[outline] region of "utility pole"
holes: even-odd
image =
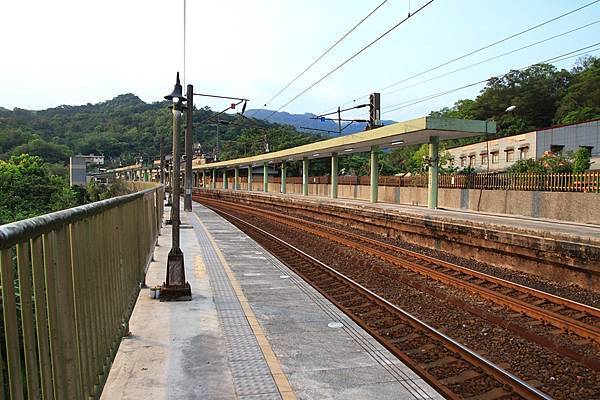
[[[372,93],[369,97],[369,121],[367,126],[367,130],[374,129],[381,126],[380,117],[381,112],[380,103],[380,93]]]
[[[193,85],[189,84],[187,87],[187,103],[186,118],[185,141],[185,174],[184,197],[184,211],[188,212],[192,212],[192,157],[193,159],[192,149],[193,116]]]
[[[337,110],[338,118],[338,136],[341,136],[342,131],[341,124],[341,109],[339,105]]]
[[[219,157],[219,123],[217,120],[216,129],[216,145],[215,156],[215,160],[213,161],[218,161]]]
[[[165,163],[164,142],[164,136],[161,134],[159,141],[160,151],[160,183],[163,184],[165,183]]]

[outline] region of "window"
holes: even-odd
[[[466,163],[466,158],[465,156],[461,156],[460,159],[460,167],[465,167]]]
[[[530,147],[527,146],[520,148],[519,158],[520,160],[524,160],[528,158],[529,148]]]
[[[455,162],[455,158],[453,157],[448,160],[448,164],[451,166],[454,166]]]
[[[508,149],[504,152],[506,152],[506,162],[510,162],[514,161],[514,149]]]
[[[551,145],[550,149],[551,153],[557,155],[561,155],[564,148],[564,145]]]
[[[481,155],[481,165],[487,165],[488,163],[488,154],[486,153],[482,154]]]
[[[491,160],[492,164],[498,164],[499,162],[499,152],[497,151],[495,151],[490,153],[491,155]]]
[[[475,164],[475,155],[470,155],[469,158],[469,162],[468,166],[471,167],[473,167]]]

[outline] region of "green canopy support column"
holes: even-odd
[[[203,188],[207,188],[206,176],[206,172],[203,168],[202,173],[202,186]]]
[[[212,172],[211,188],[214,189],[216,189],[216,169],[213,169]]]
[[[223,171],[223,189],[228,189],[227,172],[227,171],[225,168]]]
[[[266,163],[263,163],[263,190],[264,192],[268,192],[268,163],[264,162]]]
[[[253,170],[252,165],[249,165],[248,168],[248,191],[252,191],[253,175]]]
[[[371,167],[370,176],[370,182],[371,192],[370,199],[371,203],[377,203],[378,199],[378,188],[379,166],[379,159],[378,150],[379,150],[378,146],[371,146],[371,156],[370,163]]]
[[[437,209],[438,205],[438,171],[439,149],[439,136],[431,136],[429,142],[429,163],[428,186],[428,209]]]
[[[239,168],[237,165],[234,170],[234,177],[233,190],[235,191],[239,190]]]
[[[286,193],[286,184],[287,166],[286,161],[283,161],[281,165],[281,193],[284,194]]]
[[[308,184],[309,170],[308,172],[309,166],[309,161],[308,157],[304,157],[302,163],[303,168],[302,169],[302,192],[304,196],[308,196]]]
[[[330,192],[331,198],[335,199],[336,198],[338,197],[338,157],[337,153],[333,152],[331,156],[331,187]]]

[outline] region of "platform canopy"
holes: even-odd
[[[301,160],[305,157],[312,159],[327,157],[334,153],[339,155],[370,151],[373,145],[382,149],[399,147],[418,144],[428,143],[431,136],[437,136],[440,140],[444,140],[491,134],[496,133],[496,123],[488,121],[433,117],[422,117],[416,119],[392,124],[387,126],[321,141],[287,149],[258,155],[219,162],[196,165],[192,169],[197,170],[220,168],[229,168],[263,164],[267,162],[276,162]]]

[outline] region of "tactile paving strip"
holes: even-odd
[[[203,227],[198,224],[195,230],[214,295],[215,306],[218,312],[219,323],[225,338],[226,351],[236,393],[239,400],[282,400],[280,395],[258,343],[220,261]]]
[[[421,385],[427,386],[423,383],[418,383],[414,381],[414,375],[408,375],[403,368],[400,367],[401,363],[384,349],[377,343],[373,343],[373,339],[356,330],[352,324],[347,324],[343,322],[344,328],[353,338],[358,343],[375,359],[379,362],[412,397],[417,400],[429,400],[434,397]],[[317,292],[307,283],[300,279],[291,271],[277,259],[264,251],[256,242],[250,239],[246,245],[257,250],[251,253],[271,264],[280,275],[286,275],[294,284],[315,301],[333,320],[344,321],[348,318],[333,306],[322,299],[321,295]],[[214,237],[218,243],[222,238],[224,232],[221,228],[220,233]],[[217,233],[215,229],[213,232],[212,225],[206,225],[212,232]],[[230,254],[226,252],[226,258],[231,259]],[[264,272],[264,267],[260,270]]]

